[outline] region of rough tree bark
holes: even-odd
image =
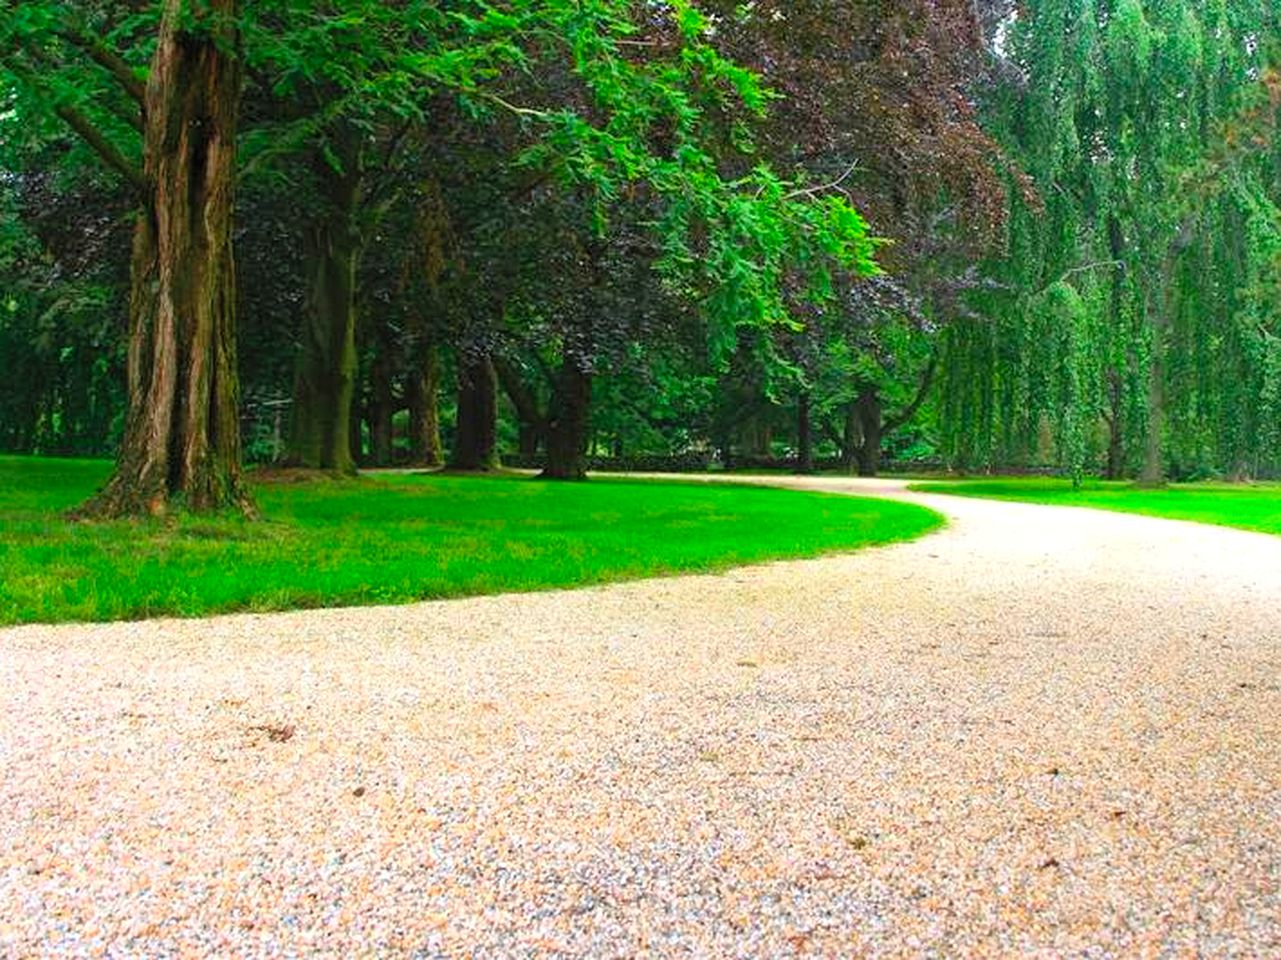
[[[409,425],[408,429],[410,461],[414,466],[437,467],[443,463],[443,451],[441,442],[438,398],[441,378],[439,353],[435,344],[425,339],[416,348],[415,364],[408,380]]]
[[[77,512],[80,517],[105,517],[164,514],[175,502],[199,512],[231,507],[252,514],[253,505],[242,479],[235,344],[235,281],[231,234],[235,180],[235,158],[242,70],[234,24],[239,0],[212,0],[196,14],[178,0],[165,0],[144,99],[144,167],[139,182],[143,198],[132,249],[127,413],[123,440],[115,471],[102,490]]]
[[[356,312],[356,271],[362,245],[356,217],[362,191],[359,149],[352,136],[334,136],[334,151],[343,168],[337,169],[323,156],[317,154],[312,165],[326,202],[325,210],[307,232],[307,249],[309,269],[299,358],[296,371],[290,449],[287,460],[289,465],[354,474],[352,406],[357,374],[357,358],[355,342]]]
[[[510,361],[501,358],[495,361],[496,370],[501,384],[516,413],[518,421],[518,444],[520,457],[525,460],[535,458],[544,441],[547,430],[547,419],[541,414],[537,398],[517,369]]]
[[[397,404],[392,382],[393,374],[389,345],[380,339],[370,373],[369,423],[370,427],[370,460],[375,467],[387,467],[393,462],[393,424]]]
[[[1104,415],[1109,431],[1108,449],[1105,476],[1108,480],[1120,479],[1124,470],[1123,397],[1123,383],[1120,371],[1111,366],[1106,373],[1108,392],[1109,410]],[[1112,279],[1110,303],[1111,322],[1118,330],[1123,320],[1123,269],[1119,267]],[[1114,214],[1108,220],[1109,246],[1111,256],[1115,264],[1122,264],[1125,252],[1124,233],[1118,218]]]
[[[581,481],[587,479],[587,458],[592,390],[592,375],[582,369],[572,357],[566,356],[562,362],[554,387],[550,413],[546,425],[547,464],[540,477],[545,479],[566,481]]]
[[[1164,456],[1165,410],[1165,360],[1166,338],[1177,307],[1176,269],[1180,255],[1190,245],[1193,224],[1190,217],[1180,225],[1164,256],[1158,275],[1159,296],[1149,290],[1145,297],[1145,307],[1151,338],[1151,354],[1148,367],[1148,419],[1144,445],[1144,459],[1138,483],[1145,487],[1162,487],[1167,481]]]
[[[797,414],[797,472],[803,474],[814,473],[812,424],[811,419],[811,397],[808,391],[803,391],[798,395]]]
[[[459,362],[457,419],[454,444],[449,463],[450,467],[456,470],[482,472],[499,469],[500,464],[497,453],[497,381],[494,366],[489,356],[477,359],[462,357]]]
[[[859,394],[855,405],[860,426],[861,442],[856,449],[856,455],[858,475],[862,477],[876,477],[879,471],[884,430],[883,408],[878,390],[874,387],[865,387]]]
[[[843,429],[840,437],[841,441],[842,467],[846,473],[854,473],[857,467],[858,457],[858,450],[862,442],[862,434],[857,401],[850,401],[845,405]]]
[[[1109,434],[1105,480],[1117,480],[1122,477],[1124,470],[1124,440],[1122,424],[1122,393],[1121,376],[1114,368],[1107,371],[1109,409],[1104,415]]]

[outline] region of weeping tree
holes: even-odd
[[[1035,198],[1011,185],[1007,257],[988,262],[997,287],[980,295],[979,316],[947,331],[940,421],[949,458],[959,467],[1054,463],[1078,478],[1093,468],[1159,485],[1170,474],[1239,473],[1242,462],[1278,461],[1260,427],[1270,421],[1265,347],[1277,329],[1276,303],[1258,299],[1257,278],[1276,271],[1269,243],[1236,241],[1249,229],[1254,242],[1276,231],[1275,105],[1267,51],[1277,35],[1274,12],[1262,6],[1165,0],[1040,0],[1006,12],[994,53],[1002,67],[987,97],[988,126],[1031,176]]]

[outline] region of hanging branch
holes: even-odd
[[[826,183],[793,191],[785,195],[783,199],[790,200],[813,196],[840,188],[843,183],[857,171],[859,164],[856,159],[838,178]]]
[[[1123,270],[1126,264],[1120,260],[1106,260],[1083,264],[1065,271],[1055,282],[1059,283],[1067,281],[1071,276],[1097,269],[1108,268]],[[1038,295],[1045,292],[1048,287],[1038,291]]]
[[[916,394],[908,405],[896,416],[886,420],[882,433],[887,435],[899,429],[911,420],[917,413],[924,402],[934,381],[938,362],[938,352],[933,352],[924,371]]]

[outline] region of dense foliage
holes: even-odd
[[[197,506],[243,502],[230,458],[348,472],[358,464],[542,465],[553,478],[580,478],[590,462],[625,466],[786,464],[876,472],[884,457],[972,469],[1059,468],[1075,476],[1261,476],[1281,471],[1281,319],[1278,300],[1281,195],[1275,125],[1281,84],[1271,62],[1281,29],[1271,5],[1255,0],[1000,0],[731,2],[259,0],[0,0],[0,363],[0,448],[24,453],[122,453],[113,510],[158,511],[171,496]],[[172,149],[178,133],[213,129],[235,144],[225,182]],[[164,347],[165,311],[211,317]],[[160,236],[187,197],[206,204],[191,230]],[[207,356],[230,367],[210,388],[195,382]],[[234,250],[234,271],[206,252]],[[152,296],[157,276],[180,280]],[[158,407],[157,383],[176,392]]]
[[[1276,472],[1281,464],[1278,370],[1281,324],[1276,286],[1279,220],[1275,122],[1281,82],[1268,60],[1278,36],[1274,8],[1265,3],[1186,0],[1054,0],[1028,5],[1002,23],[1000,57],[1010,77],[990,91],[989,126],[1033,179],[1035,199],[1012,190],[1007,250],[989,269],[1000,285],[982,301],[980,318],[951,328],[947,337],[949,379],[941,392],[941,440],[949,458],[970,466],[1050,460],[1078,475],[1099,468],[1109,476],[1246,476]]]

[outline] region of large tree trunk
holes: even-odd
[[[1113,419],[1108,423],[1109,433],[1109,438],[1105,476],[1107,480],[1120,480],[1124,473],[1124,443],[1119,420]]]
[[[845,472],[853,474],[857,466],[859,449],[862,443],[862,432],[858,404],[852,400],[845,407],[842,441],[842,466]]]
[[[497,379],[492,361],[487,356],[478,360],[460,357],[458,376],[458,399],[455,437],[450,463],[451,469],[467,471],[488,471],[498,469],[500,464],[497,452]]]
[[[1121,372],[1114,366],[1107,369],[1108,399],[1109,412],[1105,415],[1108,426],[1109,436],[1105,477],[1109,480],[1120,480],[1124,470],[1123,398],[1123,382]],[[1125,274],[1122,264],[1125,252],[1124,233],[1118,218],[1114,214],[1108,220],[1109,247],[1112,259],[1117,266],[1112,277],[1110,303],[1110,323],[1119,331],[1125,320],[1123,316],[1123,281]]]
[[[552,399],[552,410],[547,422],[546,437],[547,465],[541,475],[544,479],[579,481],[587,478],[587,458],[592,390],[592,376],[581,370],[573,358],[567,357],[563,360]]]
[[[241,72],[233,23],[238,13],[238,0],[210,0],[205,11],[192,14],[180,0],[165,0],[145,96],[144,161],[145,197],[132,244],[128,404],[123,441],[115,470],[103,489],[78,512],[83,516],[161,515],[176,501],[197,512],[233,507],[250,514],[253,508],[242,478],[235,343],[235,279],[231,236]]]
[[[362,426],[363,420],[361,398],[358,391],[354,389],[349,415],[348,446],[351,462],[356,465],[361,464],[364,454],[364,448]]]
[[[1176,271],[1180,255],[1191,242],[1194,220],[1190,217],[1180,224],[1166,251],[1158,277],[1159,294],[1147,293],[1145,307],[1151,338],[1151,354],[1148,369],[1148,419],[1144,448],[1144,461],[1139,480],[1140,485],[1150,487],[1163,486],[1167,481],[1164,456],[1165,411],[1165,360],[1166,338],[1178,305]]]
[[[860,393],[856,403],[860,428],[863,441],[857,448],[858,475],[864,477],[875,477],[879,472],[883,434],[883,410],[878,391],[874,388],[865,388]]]
[[[495,368],[504,391],[516,412],[518,420],[518,445],[520,457],[527,462],[535,458],[544,440],[547,424],[539,409],[538,399],[514,364],[501,358],[495,362]]]
[[[393,422],[396,409],[396,403],[392,380],[392,360],[390,354],[390,345],[385,342],[386,337],[380,337],[376,349],[376,354],[370,372],[370,419],[371,461],[374,466],[385,467],[392,463],[393,451]]]
[[[443,452],[441,443],[438,398],[441,380],[439,353],[435,344],[425,340],[417,346],[415,367],[411,370],[408,382],[409,434],[410,462],[415,466],[436,467],[443,463]]]
[[[1164,322],[1157,322],[1152,328],[1152,354],[1150,359],[1148,375],[1148,419],[1144,445],[1144,461],[1139,480],[1140,485],[1147,487],[1163,486],[1166,481],[1163,450],[1165,407],[1164,384]]]
[[[1120,480],[1124,470],[1124,448],[1121,376],[1115,369],[1108,371],[1107,377],[1109,385],[1109,410],[1105,417],[1109,434],[1105,480]]]
[[[811,419],[811,398],[808,391],[802,391],[798,397],[797,414],[797,472],[803,474],[814,473],[812,424]]]
[[[334,137],[343,168],[337,171],[325,157],[317,155],[312,165],[325,199],[326,208],[307,234],[309,271],[300,354],[296,372],[289,464],[296,466],[354,474],[352,408],[357,375],[356,328],[356,270],[362,246],[356,221],[362,186],[358,147],[348,138]]]
[[[1151,339],[1151,352],[1148,368],[1148,403],[1146,432],[1144,442],[1144,458],[1138,482],[1143,487],[1161,487],[1167,482],[1164,455],[1165,407],[1165,339],[1174,300],[1172,268],[1162,272],[1165,289],[1161,297],[1162,307],[1154,309],[1149,305],[1148,309]]]
[[[521,459],[527,463],[536,458],[543,441],[543,429],[537,424],[521,421],[518,425],[518,451]]]

